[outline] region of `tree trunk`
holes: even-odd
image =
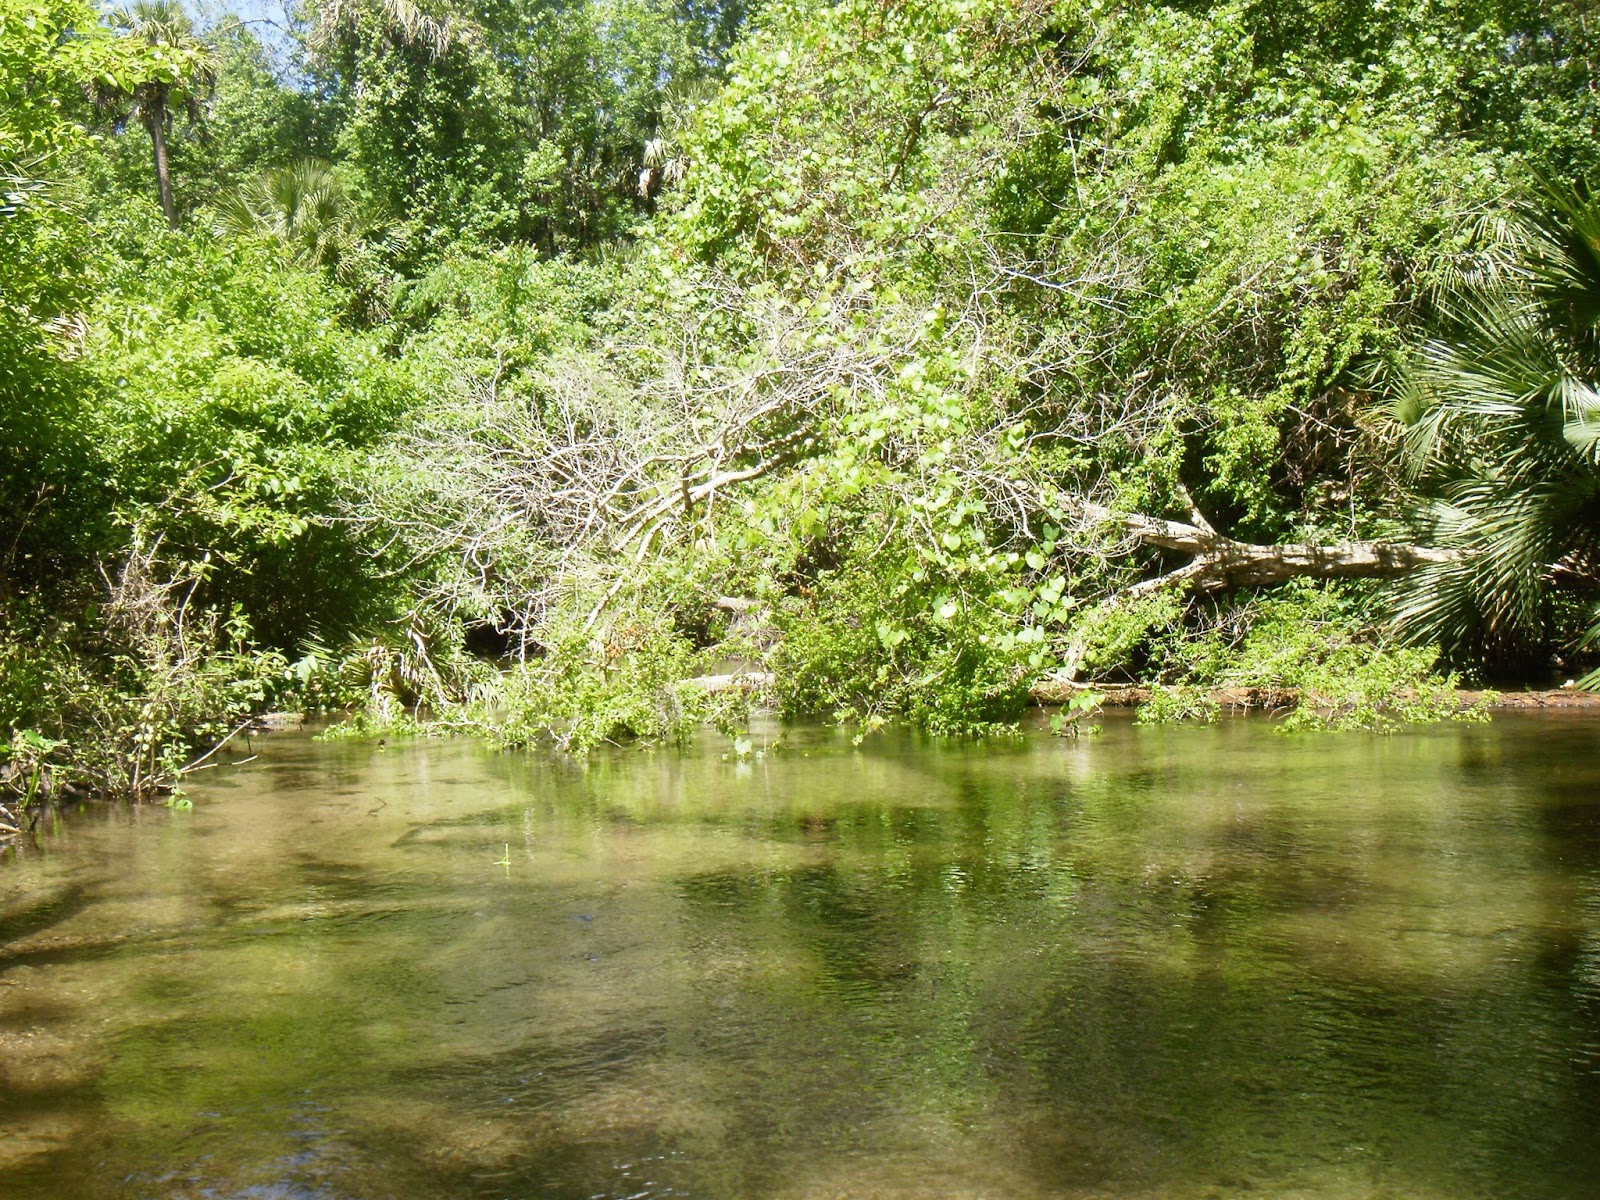
[[[1295,578],[1387,578],[1403,575],[1426,565],[1453,561],[1460,552],[1406,544],[1375,541],[1349,541],[1326,544],[1307,543],[1253,544],[1229,538],[1208,527],[1138,514],[1123,514],[1104,507],[1083,502],[1077,505],[1077,514],[1086,521],[1120,526],[1139,542],[1192,555],[1191,562],[1170,573],[1136,586],[1144,592],[1166,584],[1181,584],[1198,591],[1209,592],[1282,583]]]
[[[152,140],[154,162],[161,206],[170,228],[176,230],[179,224],[175,208],[163,125],[165,114],[164,107],[154,106],[146,113],[145,121]]]

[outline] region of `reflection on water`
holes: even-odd
[[[192,810],[81,813],[0,864],[0,1195],[12,1200],[120,1197],[399,1200],[446,1197],[967,1198],[1594,1198],[1600,1187],[1600,725],[1554,716],[1393,737],[1282,738],[1259,722],[1152,732],[1117,723],[1083,744],[1042,738],[976,747],[798,732],[783,751],[742,765],[714,738],[686,754],[617,752],[583,768],[485,752],[469,744],[325,745],[281,734],[252,765],[206,776]]]

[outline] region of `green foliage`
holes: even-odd
[[[305,159],[267,171],[229,197],[218,207],[221,224],[233,235],[275,238],[307,266],[336,266],[350,255],[352,242],[361,232],[352,226],[351,202],[337,173],[327,163],[312,159]]]
[[[1436,673],[1437,647],[1406,647],[1387,642],[1362,614],[1370,607],[1363,595],[1300,581],[1272,595],[1223,612],[1209,628],[1197,634],[1175,627],[1159,650],[1168,687],[1158,691],[1138,715],[1143,722],[1214,716],[1218,691],[1253,692],[1264,706],[1290,708],[1283,729],[1360,729],[1383,732],[1408,724],[1427,723],[1449,718],[1481,719],[1481,708],[1458,710],[1456,676]]]
[[[368,220],[359,210],[339,171],[317,159],[300,159],[257,175],[220,200],[216,208],[218,230],[229,237],[271,240],[304,268],[324,270],[349,291],[351,315],[370,324],[386,315],[393,279],[387,263],[397,246],[393,234]]]
[[[149,67],[136,49],[110,37],[89,5],[45,0],[4,0],[0,5],[0,598],[6,594],[8,579],[59,575],[83,564],[81,545],[104,529],[92,481],[98,473],[98,453],[83,424],[84,406],[72,360],[79,356],[84,329],[81,311],[94,292],[96,257],[93,232],[74,212],[75,190],[63,173],[72,154],[88,145],[91,137],[81,120],[81,94],[87,88],[131,86]]]
[[[283,657],[250,649],[248,628],[241,618],[226,621],[194,605],[195,579],[163,580],[154,574],[158,560],[136,547],[109,581],[105,597],[76,623],[12,610],[0,624],[0,728],[9,734],[0,752],[0,789],[18,793],[25,801],[74,792],[141,800],[176,788],[186,771],[286,688],[288,679]]]
[[[430,619],[430,614],[415,609],[402,618],[376,628],[368,628],[333,648],[315,640],[305,644],[303,656],[289,666],[301,704],[309,712],[349,714],[348,729],[335,725],[328,736],[365,736],[372,733],[416,733],[426,722],[437,721],[444,725],[472,710],[497,708],[502,692],[502,667],[468,651],[466,626],[456,619]]]
[[[1088,690],[1073,695],[1049,717],[1049,728],[1053,736],[1062,737],[1075,737],[1099,731],[1099,727],[1084,724],[1085,719],[1099,712],[1106,699],[1105,693]]]
[[[1425,346],[1395,414],[1407,425],[1409,463],[1420,484],[1437,499],[1425,513],[1439,543],[1459,550],[1461,557],[1423,572],[1402,595],[1397,609],[1400,624],[1414,639],[1443,641],[1456,650],[1485,655],[1524,653],[1548,636],[1571,642],[1581,630],[1556,624],[1550,595],[1558,581],[1590,607],[1585,642],[1600,640],[1594,565],[1600,558],[1600,199],[1559,188],[1520,209],[1504,232],[1501,260],[1446,301],[1455,317],[1448,335]],[[1598,672],[1584,682],[1600,687]]]
[[[290,74],[293,64],[280,61],[237,19],[225,18],[203,30],[204,41],[216,51],[216,79],[208,100],[183,121],[171,121],[165,129],[165,141],[181,211],[204,219],[207,206],[217,204],[270,171],[282,169],[309,156],[328,157],[332,151],[333,113]],[[85,179],[83,207],[92,214],[116,209],[130,197],[156,199],[150,188],[151,147],[147,138],[100,138],[91,151],[75,156],[74,167]]]
[[[276,63],[236,20],[201,32],[172,4],[144,3],[110,27],[62,0],[0,0],[0,272],[0,618],[12,632],[10,724],[66,748],[10,739],[35,761],[88,761],[77,729],[141,722],[85,715],[145,696],[160,749],[139,770],[164,779],[225,714],[286,688],[323,710],[356,708],[370,729],[433,720],[511,745],[675,738],[701,718],[737,725],[745,693],[685,683],[730,661],[774,674],[785,711],[970,734],[1015,725],[1039,676],[1164,682],[1158,713],[1222,687],[1298,693],[1303,721],[1374,726],[1442,711],[1430,651],[1393,648],[1345,590],[1225,593],[1227,569],[1187,574],[1169,520],[1218,543],[1394,537],[1416,526],[1378,403],[1391,397],[1440,296],[1465,279],[1477,297],[1427,357],[1412,423],[1430,439],[1416,478],[1444,501],[1431,532],[1466,552],[1413,591],[1416,636],[1468,656],[1556,623],[1575,634],[1593,597],[1591,214],[1574,198],[1563,232],[1512,230],[1515,253],[1487,251],[1473,231],[1525,174],[1569,178],[1598,165],[1594,27],[1577,3],[1292,0],[1046,5],[1019,0],[777,1],[737,40],[746,7],[647,0],[318,0],[301,13],[304,59]],[[205,652],[183,660],[123,622],[68,636],[131,545],[150,547]],[[151,202],[142,150],[88,134],[91,92],[151,135],[166,216],[191,218],[170,230]]]
[[[382,612],[385,597],[373,586],[372,569],[351,530],[329,522],[345,477],[363,450],[392,428],[411,399],[409,380],[382,356],[378,342],[340,327],[345,298],[321,278],[284,262],[267,243],[194,234],[165,236],[135,213],[115,233],[118,261],[107,277],[82,360],[96,402],[81,415],[104,464],[109,503],[119,529],[138,528],[163,539],[165,552],[203,573],[205,602],[226,612],[238,605],[267,644],[289,649],[310,629],[336,639]]]
[[[1303,6],[1252,2],[1193,6],[1126,4],[1062,32],[1082,64],[1048,92],[1038,134],[1020,142],[993,184],[991,218],[1045,285],[1021,283],[1010,300],[1061,363],[1043,385],[1064,418],[1086,402],[1128,415],[1096,449],[1090,471],[1117,470],[1123,504],[1146,511],[1170,502],[1180,481],[1221,528],[1259,541],[1283,537],[1311,510],[1346,522],[1352,491],[1362,512],[1379,512],[1394,487],[1377,456],[1358,454],[1368,436],[1361,416],[1402,358],[1420,298],[1460,245],[1460,229],[1503,189],[1503,154],[1515,144],[1486,136],[1487,113],[1462,108],[1488,78],[1505,75],[1503,31],[1480,15],[1355,2],[1319,5],[1317,21],[1304,20]]]
[[[14,729],[9,740],[0,742],[0,791],[11,791],[20,799],[19,809],[25,809],[40,797],[49,793],[54,781],[48,761],[67,743],[41,735],[32,729]],[[11,810],[0,804],[0,836],[18,833],[18,827],[10,822],[16,819]]]
[[[1259,539],[1393,534],[1404,514],[1368,408],[1399,362],[1432,282],[1456,268],[1468,214],[1498,194],[1517,116],[1508,90],[1477,94],[1464,81],[1507,70],[1495,33],[1538,15],[1455,14],[1447,37],[1433,11],[1331,3],[1309,24],[1288,8],[1239,3],[1181,10],[1146,3],[1072,13],[943,0],[909,5],[776,6],[731,56],[726,87],[691,120],[673,149],[690,166],[663,220],[605,295],[580,313],[550,272],[458,253],[406,303],[422,327],[408,344],[454,407],[427,414],[417,440],[458,447],[410,502],[436,532],[443,504],[473,565],[460,571],[441,555],[433,593],[500,622],[507,604],[523,636],[543,642],[540,608],[555,594],[582,608],[638,603],[667,564],[737,561],[718,584],[761,603],[773,641],[753,652],[779,674],[790,709],[827,712],[871,726],[898,714],[949,731],[1013,721],[1030,677],[1066,663],[1098,674],[1177,672],[1198,618],[1181,590],[1126,589],[1169,565],[1150,549],[1127,550],[1075,514],[1074,498],[1098,491],[1121,508],[1187,512],[1191,494],[1225,533]],[[531,488],[526,463],[558,452],[562,420],[605,470],[632,436],[661,447],[653,476],[597,486],[597,540],[572,547],[550,533],[503,534],[552,498],[549,480]],[[696,463],[730,454],[722,517],[695,510]],[[767,397],[762,426],[723,432],[725,396]],[[625,535],[609,522],[633,506],[656,520]],[[1352,654],[1307,683],[1326,695]],[[1395,678],[1423,679],[1427,664],[1405,661]]]
[[[135,0],[131,6],[114,9],[107,17],[115,32],[135,44],[150,67],[130,82],[102,80],[92,89],[97,107],[111,115],[113,128],[120,133],[131,120],[140,123],[151,139],[158,198],[169,225],[177,227],[178,213],[171,177],[166,135],[176,110],[184,112],[192,121],[198,118],[202,105],[214,89],[221,61],[213,46],[197,34],[191,18],[179,0]]]
[[[727,84],[686,133],[682,152],[692,164],[668,238],[674,254],[695,256],[739,272],[765,271],[800,282],[847,268],[864,277],[870,268],[888,269],[902,285],[967,241],[963,174],[978,179],[997,131],[986,124],[986,108],[1002,106],[1015,90],[1008,77],[1024,62],[1015,45],[1027,20],[1006,5],[985,0],[946,0],[888,5],[850,0],[817,12],[810,4],[784,3],[768,9],[761,30],[738,45],[729,63]]]
[[[47,160],[82,143],[88,132],[74,120],[70,99],[74,90],[96,84],[116,87],[133,79],[146,64],[137,50],[114,42],[100,25],[94,7],[71,0],[5,0],[0,6],[0,105],[0,162],[16,165]]]
[[[1072,626],[1070,636],[1077,663],[1097,677],[1104,678],[1123,671],[1136,670],[1136,657],[1146,651],[1152,637],[1181,628],[1185,607],[1183,597],[1170,587],[1134,600],[1113,598],[1086,611]]]
[[[396,318],[411,331],[405,349],[426,385],[434,388],[459,387],[466,381],[494,385],[513,395],[528,382],[528,374],[559,351],[578,350],[593,341],[599,324],[617,296],[617,274],[603,267],[542,258],[529,246],[513,246],[489,252],[452,252],[403,291],[397,306]]]
[[[455,724],[485,734],[492,744],[508,748],[551,743],[562,752],[580,755],[601,744],[637,740],[649,742],[682,741],[698,726],[711,721],[731,732],[747,723],[748,695],[736,689],[713,693],[691,679],[705,666],[705,657],[669,622],[646,612],[614,614],[607,624],[588,630],[578,627],[556,630],[540,657],[518,663],[506,673],[493,704],[468,710]]]
[[[690,41],[690,28],[677,6],[657,0],[597,0],[559,5],[533,0],[504,4],[431,5],[324,0],[311,8],[312,71],[333,94],[340,116],[336,154],[352,168],[363,199],[382,217],[407,223],[418,254],[440,251],[463,238],[490,244],[525,239],[548,251],[589,247],[624,234],[646,202],[636,191],[646,141],[656,136],[666,113],[669,88],[688,86],[708,70]]]
[[[186,183],[188,194],[210,203],[267,172],[288,167],[310,156],[327,158],[332,148],[332,115],[313,92],[284,75],[287,65],[271,53],[246,26],[226,17],[206,31],[219,59],[216,86],[200,122],[174,126],[170,147],[174,170]]]
[[[81,263],[89,235],[58,203],[60,187],[52,186],[67,154],[88,142],[88,132],[74,117],[71,96],[91,83],[116,81],[134,70],[135,62],[101,30],[91,6],[59,0],[4,0],[0,5],[0,280],[0,364],[0,396],[8,397],[8,408],[40,386],[40,376],[49,372],[62,321],[85,291],[88,282]]]
[[[989,606],[982,597],[963,596],[958,580],[940,580],[906,554],[903,546],[838,570],[823,572],[799,594],[780,603],[773,621],[783,637],[773,661],[782,681],[782,708],[790,717],[825,715],[871,733],[892,716],[904,717],[937,734],[985,733],[1013,726],[1029,703],[1028,646],[1015,638],[1015,615]]]

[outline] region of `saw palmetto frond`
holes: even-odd
[[[1562,582],[1562,563],[1595,561],[1600,545],[1600,200],[1548,188],[1540,205],[1522,208],[1511,221],[1501,244],[1510,252],[1507,269],[1483,277],[1445,302],[1449,333],[1424,345],[1393,412],[1405,428],[1404,450],[1410,475],[1433,500],[1424,514],[1436,544],[1463,551],[1459,559],[1423,570],[1403,585],[1394,608],[1398,625],[1409,637],[1459,647],[1510,646],[1533,644],[1544,634],[1549,593]],[[1585,636],[1600,640],[1600,624]]]

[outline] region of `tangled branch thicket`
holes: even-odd
[[[386,466],[391,486],[368,495],[346,515],[377,530],[398,530],[407,572],[422,568],[434,581],[421,593],[420,606],[436,614],[509,617],[525,654],[549,612],[569,607],[574,597],[606,592],[644,561],[714,531],[718,518],[745,486],[818,452],[843,414],[881,407],[894,366],[916,350],[897,336],[903,315],[874,313],[867,304],[841,304],[824,320],[720,278],[701,291],[694,315],[651,343],[619,342],[600,352],[558,354],[540,365],[525,393],[502,398],[493,382],[464,382],[446,422],[433,417],[395,446]],[[753,332],[737,355],[700,332],[720,317],[747,323]]]
[[[219,615],[193,602],[200,580],[195,574],[165,574],[159,541],[132,546],[114,569],[102,570],[103,600],[92,626],[38,630],[12,644],[27,674],[10,674],[11,662],[0,662],[0,676],[16,689],[7,704],[11,738],[0,789],[18,796],[23,806],[35,799],[81,795],[140,800],[174,792],[187,774],[200,767],[246,726],[284,676],[283,656],[246,650],[244,630],[227,628]]]

